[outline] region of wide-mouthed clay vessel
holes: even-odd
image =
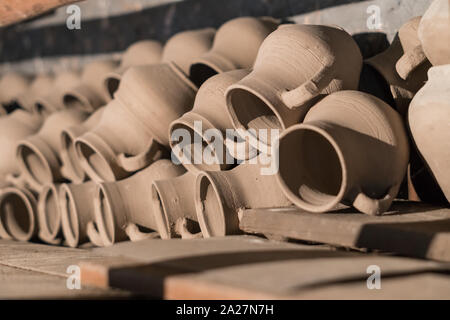
[[[19,168],[30,188],[38,192],[41,191],[44,185],[54,182],[60,182],[63,178],[61,172],[61,162],[59,156],[61,148],[61,132],[66,128],[82,123],[89,115],[80,109],[66,109],[51,114],[45,121],[41,128],[37,133],[22,140],[18,144],[16,152]]]
[[[27,91],[30,85],[31,77],[15,72],[8,72],[0,77],[0,103],[5,105],[11,103],[16,99]]]
[[[16,148],[19,141],[37,132],[42,124],[42,118],[35,114],[30,113],[26,111],[18,109],[10,114],[0,118],[0,148],[1,152],[0,159],[0,180],[4,180],[8,175],[12,175],[16,177],[20,176],[20,169],[16,159]]]
[[[96,187],[95,182],[90,181],[82,184],[61,184],[59,190],[59,203],[61,215],[62,230],[65,240],[70,247],[76,247],[89,241],[87,232],[88,224],[94,220],[94,204],[93,197]]]
[[[418,35],[425,54],[430,62],[434,65],[441,65],[450,64],[450,0],[435,0],[430,6],[421,19],[418,30]]]
[[[155,219],[163,219],[157,222],[158,232],[162,239],[167,239],[177,237],[188,238],[197,237],[200,230],[198,225],[195,204],[195,188],[196,174],[188,172],[180,176],[171,179],[154,181],[152,185],[151,198],[153,206],[152,207]]]
[[[125,73],[114,99],[107,105],[97,126],[77,139],[75,144],[81,165],[90,178],[95,181],[112,181],[119,180],[128,176],[133,172],[141,169],[149,165],[163,155],[166,146],[169,146],[169,127],[170,123],[192,108],[197,89],[176,65],[172,63],[132,67]]]
[[[59,184],[50,184],[44,186],[38,195],[37,213],[38,221],[38,236],[43,241],[50,244],[61,244],[62,239],[61,226],[61,213],[59,201]]]
[[[109,93],[105,91],[104,82],[105,76],[114,70],[117,66],[117,62],[113,60],[102,60],[90,62],[84,67],[81,76],[81,82],[80,84],[65,91],[63,98],[63,103],[66,108],[73,107],[80,108],[86,111],[91,112],[101,107],[107,102],[111,100]]]
[[[262,166],[258,157],[254,163],[248,162],[242,164],[231,170],[214,172],[210,171],[201,172],[197,174],[195,186],[195,201],[197,216],[203,237],[223,236],[227,235],[240,233],[239,226],[239,215],[241,210],[248,209],[292,206],[292,203],[286,197],[277,183],[276,178],[274,174],[265,174]]]
[[[340,203],[353,206],[364,214],[379,215],[386,211],[396,196],[406,172],[409,155],[408,139],[400,115],[382,100],[368,94],[356,91],[340,91],[326,97],[310,109],[303,122],[288,129],[280,136],[278,148],[274,151],[279,155],[279,170],[277,174],[278,181],[285,195],[299,208],[312,212],[324,212],[332,210]]]
[[[79,163],[79,160],[77,156],[74,143],[76,138],[95,127],[100,121],[104,109],[103,107],[98,109],[92,114],[85,121],[78,125],[64,129],[61,133],[61,143],[60,158],[62,162],[61,173],[63,177],[74,183],[82,183],[87,177],[83,169]]]
[[[184,73],[189,74],[190,67],[194,61],[210,50],[214,39],[215,29],[211,28],[204,28],[206,29],[191,30],[180,32],[171,37],[166,43],[163,50],[162,58],[162,62],[174,62]]]
[[[146,228],[150,230],[157,231],[163,229],[157,224],[163,221],[163,217],[154,218],[160,211],[154,212],[152,208],[151,187],[153,181],[158,180],[169,179],[185,173],[185,169],[181,166],[176,166],[170,160],[165,159],[157,161],[145,169],[126,179],[116,182],[100,183],[93,195],[94,199],[94,206],[95,222],[98,229],[97,233],[92,236],[93,230],[89,229],[88,234],[92,242],[98,242],[92,238],[100,238],[103,245],[111,245],[116,242],[125,240],[127,237],[133,240],[139,240],[153,234],[140,232],[138,226]]]
[[[210,77],[218,73],[239,69],[251,69],[254,63],[260,46],[266,37],[278,27],[279,21],[269,17],[240,17],[232,20],[225,23],[217,30],[211,50],[195,61],[191,66],[189,74],[194,83],[199,86]]]
[[[30,112],[34,111],[35,103],[38,97],[47,95],[53,90],[55,85],[54,81],[54,77],[50,75],[42,74],[35,77],[29,87],[24,93],[17,97],[16,102],[20,107]]]
[[[225,96],[225,92],[227,88],[249,74],[250,70],[235,70],[216,75],[207,80],[200,88],[196,96],[193,109],[185,114],[180,118],[171,123],[170,127],[171,143],[172,151],[187,169],[192,170],[207,170],[214,171],[227,169],[234,163],[233,158],[228,151],[226,144],[226,129],[233,130],[233,125],[228,117]],[[209,154],[210,159],[206,159]]]
[[[134,43],[129,46],[123,54],[119,67],[109,73],[104,77],[103,84],[110,97],[112,98],[119,87],[120,82],[123,75],[130,67],[134,66],[154,64],[161,62],[163,47],[160,42],[153,40],[143,40]]]
[[[268,36],[261,46],[252,72],[245,78],[228,88],[226,94],[228,110],[235,128],[247,131],[255,137],[250,142],[255,147],[262,151],[271,145],[270,136],[264,137],[258,130],[283,130],[294,124],[302,121],[310,106],[316,102],[320,97],[333,92],[346,89],[356,89],[358,85],[362,63],[362,56],[356,43],[348,33],[336,27],[319,25],[282,25],[274,32]]]
[[[8,187],[0,189],[0,238],[7,239],[12,239],[22,241],[29,241],[37,234],[36,211],[36,198],[29,190],[15,187]]]
[[[424,54],[417,32],[420,20],[420,17],[415,17],[406,22],[399,30],[389,48],[383,52],[366,60],[365,63],[377,72],[389,87],[397,110],[402,116],[406,116],[409,104],[414,95],[423,85],[427,79],[427,71],[431,65]]]
[[[408,116],[410,130],[416,146],[420,154],[425,161],[428,168],[432,173],[449,202],[450,202],[450,64],[430,68],[428,75],[429,80],[416,94],[410,105]]]

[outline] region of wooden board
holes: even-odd
[[[250,233],[270,234],[290,238],[354,248],[376,249],[414,257],[433,259],[443,261],[450,261],[450,209],[435,207],[425,204],[402,201],[394,203],[389,212],[382,216],[372,216],[361,214],[350,208],[325,214],[314,214],[295,208],[265,209],[248,210],[244,211],[239,227],[244,231]]]

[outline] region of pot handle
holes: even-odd
[[[295,109],[299,108],[303,106],[311,100],[316,97],[327,87],[334,77],[332,68],[334,63],[334,59],[330,59],[312,78],[304,83],[300,86],[292,90],[286,91],[281,94],[282,100],[287,107],[291,109]]]
[[[395,185],[390,187],[388,191],[384,197],[380,199],[373,199],[366,195],[363,191],[359,191],[355,198],[353,202],[353,206],[361,212],[366,214],[373,215],[381,215],[388,210],[398,192],[399,185]]]
[[[89,221],[87,224],[87,234],[89,239],[91,243],[98,247],[104,247],[105,245],[102,239],[101,238],[100,234],[95,225],[93,221]]]
[[[396,68],[397,72],[403,80],[406,80],[413,71],[419,66],[427,60],[426,56],[421,45],[417,45],[414,49],[404,53],[402,57],[398,60],[396,64]]]
[[[138,241],[146,239],[151,239],[158,238],[159,234],[156,232],[151,232],[147,233],[139,231],[139,229],[137,225],[132,223],[129,223],[125,228],[125,232],[132,242]]]
[[[123,153],[119,154],[117,159],[119,166],[123,168],[126,172],[132,172],[140,170],[148,166],[153,162],[158,159],[162,156],[164,151],[163,147],[157,142],[153,139],[151,139],[149,145],[145,149],[145,150],[138,154],[133,156],[128,156]]]

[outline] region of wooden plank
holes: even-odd
[[[284,237],[330,244],[345,247],[374,249],[386,251],[414,257],[425,258],[443,261],[450,261],[450,209],[435,207],[428,204],[399,201],[394,203],[390,211],[382,216],[372,216],[361,214],[350,208],[324,214],[314,214],[295,208],[268,209],[246,210],[240,222],[240,228],[244,231],[250,233],[271,234]]]

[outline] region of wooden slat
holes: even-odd
[[[382,250],[414,257],[433,259],[443,261],[450,261],[450,209],[431,206],[425,204],[399,201],[394,204],[389,212],[382,216],[372,216],[361,214],[350,208],[326,214],[314,214],[294,208],[246,210],[240,222],[240,227],[244,232],[253,233],[270,234],[290,238],[354,248],[362,248]]]

